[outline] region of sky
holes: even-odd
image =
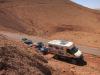
[[[89,8],[96,9],[100,9],[100,0],[70,0],[84,6],[85,6]]]

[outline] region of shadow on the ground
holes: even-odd
[[[58,57],[54,56],[53,58],[57,60],[58,60],[72,64],[79,66],[83,66],[87,65],[87,62],[83,59],[78,59],[78,60],[74,58],[64,57]]]

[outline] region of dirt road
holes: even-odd
[[[44,39],[39,37],[26,35],[27,34],[14,33],[1,31],[0,34],[2,34],[8,37],[9,39],[21,41],[22,38],[25,37],[30,39],[34,42],[38,42],[41,41],[45,43],[49,40]],[[98,48],[92,48],[90,47],[77,45],[78,47],[82,52],[91,54],[95,55],[100,56],[100,49]]]

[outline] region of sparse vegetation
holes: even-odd
[[[0,74],[4,75],[2,74],[9,75],[35,75],[33,74],[38,75],[51,75],[51,69],[47,64],[47,60],[43,57],[37,54],[31,55],[26,50],[24,51],[19,48],[18,49],[16,45],[15,47],[13,46],[8,45],[0,47]]]

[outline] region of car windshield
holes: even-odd
[[[72,47],[74,48],[68,50],[68,51],[70,54],[74,54],[79,50],[75,47]]]

